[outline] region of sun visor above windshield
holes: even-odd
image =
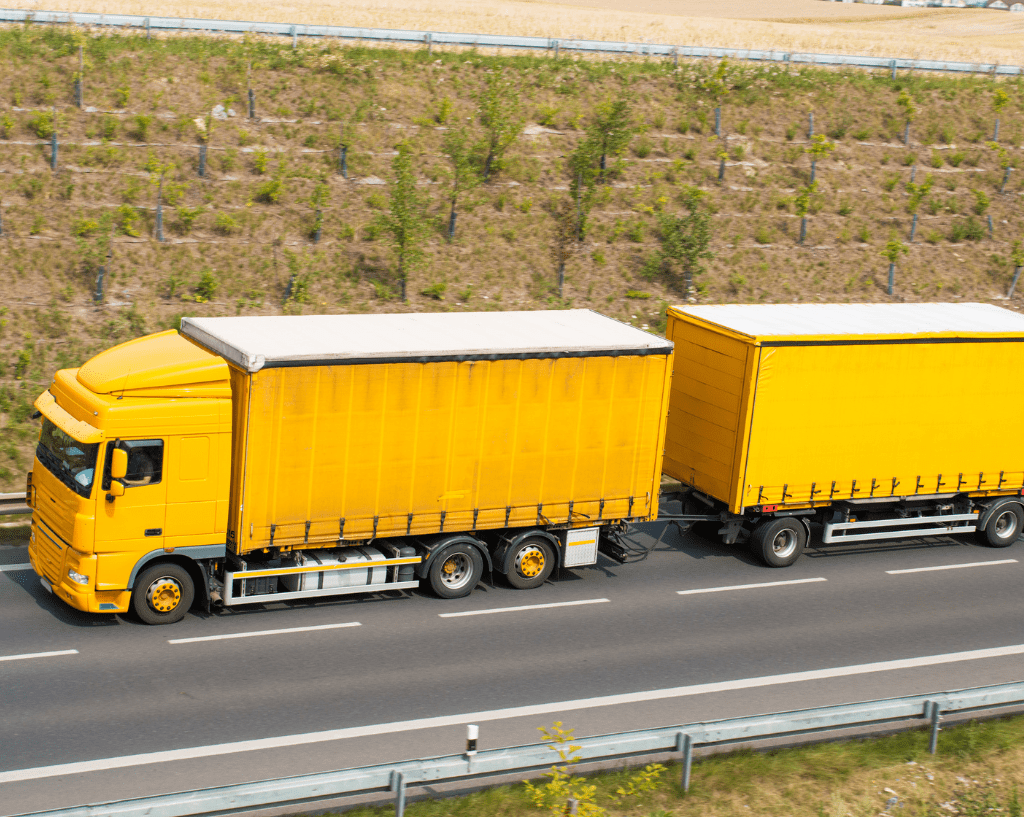
[[[50,421],[68,435],[82,443],[100,443],[104,438],[103,431],[84,421],[78,420],[57,404],[55,398],[50,392],[46,391],[35,401],[34,406]]]

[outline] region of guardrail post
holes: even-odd
[[[1008,166],[1005,169],[1003,180],[1000,189],[1000,194],[1004,193],[1007,184],[1009,180],[1012,167]]]
[[[682,767],[681,785],[684,792],[688,792],[690,784],[692,763],[692,748],[693,744],[691,735],[679,732],[677,736],[676,750],[682,754]]]
[[[293,49],[297,48],[297,26],[292,25],[290,31],[292,38],[292,47]]]
[[[391,790],[396,793],[395,808],[395,813],[396,817],[403,817],[404,813],[406,796],[405,791],[405,782],[403,774],[397,771],[392,771],[391,778]]]
[[[721,138],[721,107],[719,106],[715,108],[715,131],[716,137]]]
[[[674,62],[674,67],[678,69],[679,61],[679,49],[676,45],[673,52]]]
[[[938,702],[932,701],[926,701],[924,709],[924,717],[929,718],[931,723],[931,731],[929,743],[929,754],[936,755],[938,735],[940,729],[941,713]]]
[[[428,31],[425,35],[425,40],[427,47],[428,55],[432,55],[432,33]]]
[[[554,58],[558,61],[560,54],[560,41],[556,39],[554,42]]]
[[[205,177],[207,154],[207,146],[205,143],[201,143],[199,147],[198,177]]]
[[[891,74],[891,80],[896,80],[897,61],[895,60],[890,60]]]
[[[151,41],[151,28],[150,17],[146,17],[144,23],[146,33],[146,37],[147,41]]]

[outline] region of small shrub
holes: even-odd
[[[215,232],[226,236],[234,234],[238,231],[238,222],[234,217],[227,213],[217,213],[214,219],[214,228]]]
[[[239,146],[245,147],[251,144],[253,140],[251,135],[246,129],[237,129],[236,133]]]
[[[974,213],[980,216],[985,214],[989,207],[990,203],[990,198],[985,192],[979,189],[974,189],[972,192],[975,198],[975,202],[973,208]]]
[[[955,139],[955,131],[951,125],[944,125],[939,132],[939,137],[942,142],[946,144],[952,144]]]
[[[602,250],[598,248],[593,251],[591,255],[591,259],[595,265],[599,266],[603,266],[606,262],[606,257]]]
[[[926,242],[933,245],[938,244],[943,238],[942,233],[936,230],[930,230],[926,233],[925,240]]]
[[[34,218],[31,226],[29,232],[30,235],[39,235],[45,226],[45,219],[42,214],[37,214]]]
[[[846,217],[852,214],[854,210],[853,206],[847,202],[842,202],[837,211],[840,216]]]
[[[734,161],[742,161],[745,155],[745,147],[742,145],[737,145],[732,148],[731,153],[732,157]]]
[[[865,243],[871,243],[872,238],[868,225],[861,225],[857,233],[857,237],[860,242]]]
[[[644,239],[644,235],[645,231],[643,222],[637,220],[626,230],[626,235],[629,240],[635,243],[642,243]]]
[[[259,202],[273,204],[278,202],[284,191],[284,186],[282,180],[278,178],[274,178],[266,181],[257,186],[254,195],[254,199]]]
[[[930,163],[933,168],[940,168],[944,165],[944,160],[942,154],[937,151],[932,151]]]
[[[949,165],[955,168],[960,166],[966,158],[965,152],[961,151],[956,151],[950,154],[949,154],[946,160]]]
[[[266,173],[268,165],[268,156],[267,151],[263,149],[258,149],[253,156],[253,165],[256,173],[262,175]]]
[[[112,116],[104,116],[101,121],[99,133],[103,139],[108,141],[117,137],[119,122],[117,118]]]
[[[92,235],[99,231],[100,226],[97,221],[90,219],[77,219],[72,226],[72,234],[76,237],[84,237]]]
[[[5,140],[10,138],[14,125],[14,120],[5,112],[0,118],[0,135]]]
[[[917,162],[917,158],[915,154],[911,152],[907,152],[902,158],[901,161],[904,166],[909,167],[913,165]]]
[[[892,174],[886,174],[886,177],[882,183],[882,188],[887,192],[891,192],[894,190],[900,179],[899,174],[894,173]]]
[[[215,295],[218,288],[218,283],[211,269],[207,268],[202,271],[199,280],[194,291],[194,300],[198,303],[205,303],[210,301]]]
[[[139,114],[133,117],[134,128],[130,131],[130,135],[138,141],[145,142],[149,140],[150,130],[153,120],[151,116],[143,114]]]
[[[952,224],[949,240],[954,243],[959,243],[963,241],[981,241],[985,236],[985,230],[981,223],[971,215],[965,220],[957,220]]]
[[[626,299],[641,300],[646,300],[651,298],[651,294],[644,291],[632,290],[628,290],[625,295]]]
[[[138,225],[139,219],[139,212],[128,204],[121,204],[115,212],[116,224],[119,231],[124,235],[137,238],[140,234]]]
[[[51,137],[54,131],[53,115],[41,112],[37,112],[30,117],[27,123],[28,130],[40,139],[47,139]]]
[[[440,281],[442,282],[437,282],[421,290],[422,295],[437,301],[444,300],[444,296],[447,288],[446,282]]]
[[[647,138],[640,138],[633,146],[633,153],[640,159],[645,159],[652,153],[652,144]]]
[[[773,233],[767,226],[761,225],[755,230],[754,239],[758,244],[766,245],[772,243],[774,238]]]
[[[855,140],[860,141],[864,141],[871,137],[871,132],[870,128],[861,128],[857,130],[852,132],[851,135]]]
[[[787,127],[785,132],[785,136],[787,140],[792,141],[795,137],[798,131],[800,126],[796,124],[792,124]]]
[[[554,127],[556,123],[556,119],[559,112],[558,108],[548,105],[542,105],[537,112],[537,120],[539,124],[545,127]]]
[[[185,234],[190,232],[199,216],[205,211],[202,206],[193,207],[179,206],[176,211],[178,226],[181,232]]]
[[[130,97],[130,90],[126,85],[115,89],[114,100],[114,105],[118,108],[124,108],[128,106]]]

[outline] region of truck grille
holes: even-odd
[[[35,552],[37,565],[49,581],[53,584],[59,583],[63,561],[63,550],[68,546],[43,523],[37,521],[37,534],[35,544]]]

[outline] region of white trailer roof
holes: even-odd
[[[675,311],[753,338],[784,337],[872,336],[895,337],[920,336],[967,337],[1017,335],[1024,336],[1024,315],[992,305],[976,303],[944,303],[884,304],[798,304],[718,305],[675,307]]]
[[[564,310],[560,311],[226,317],[182,318],[181,334],[251,373],[264,367],[376,362],[590,356],[614,354],[668,354],[672,348],[671,342],[588,310]]]

